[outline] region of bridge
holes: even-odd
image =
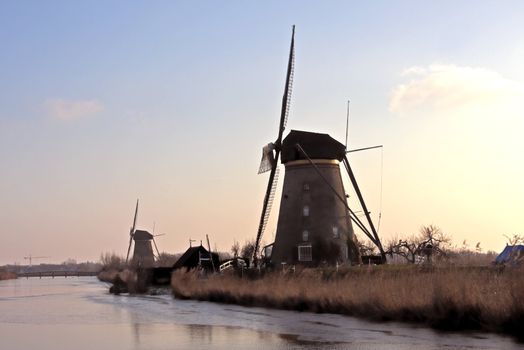
[[[27,278],[32,277],[32,278],[36,277],[40,278],[47,277],[53,278],[58,277],[78,277],[93,276],[97,276],[98,272],[75,271],[42,271],[40,272],[21,272],[16,274],[18,278]]]

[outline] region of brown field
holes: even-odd
[[[0,271],[0,280],[16,279],[17,277],[17,275],[13,273],[4,271]]]
[[[298,271],[292,274],[274,273],[254,278],[240,278],[234,275],[214,275],[201,279],[195,272],[174,272],[172,280],[173,292],[176,298],[202,300],[251,306],[268,307],[322,313],[335,313],[361,317],[378,321],[399,321],[421,323],[441,330],[482,330],[505,333],[523,337],[521,329],[524,324],[524,286],[523,269],[480,267],[457,267],[423,268],[415,266],[386,266],[377,267],[354,267],[337,271],[328,269],[313,269]]]

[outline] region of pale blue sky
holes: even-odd
[[[357,147],[385,143],[382,236],[387,237],[415,232],[421,224],[437,224],[459,241],[484,242],[486,248],[499,249],[505,244],[502,235],[524,231],[524,226],[510,216],[498,216],[485,222],[487,215],[524,210],[522,199],[523,186],[519,182],[489,195],[489,205],[477,209],[466,203],[448,206],[443,190],[425,192],[428,187],[451,190],[458,199],[519,179],[522,172],[515,149],[522,150],[522,141],[508,139],[515,126],[491,135],[490,123],[506,125],[495,117],[481,120],[487,127],[477,130],[475,119],[450,119],[448,115],[464,114],[461,106],[443,111],[441,105],[418,101],[426,113],[390,107],[393,89],[412,80],[401,73],[411,67],[423,68],[427,84],[435,74],[431,65],[441,65],[454,76],[446,80],[447,88],[466,85],[468,99],[476,80],[466,73],[470,69],[503,85],[502,94],[520,94],[524,78],[524,3],[520,1],[380,1],[366,2],[332,1],[208,2],[52,1],[4,1],[0,3],[0,217],[3,243],[0,247],[0,263],[23,262],[24,254],[45,255],[58,262],[70,257],[95,260],[105,250],[124,254],[135,197],[143,200],[138,224],[167,233],[157,241],[162,251],[184,251],[188,237],[202,239],[207,232],[221,250],[228,250],[234,238],[242,242],[255,236],[267,176],[256,175],[262,146],[275,139],[292,23],[297,25],[295,86],[288,128],[324,131],[343,141],[346,99],[352,100],[351,145]],[[379,153],[354,156],[355,165],[375,216],[379,207]],[[496,149],[490,160],[501,172],[478,178],[482,163],[468,164],[482,145]],[[467,175],[457,184],[443,174],[469,174],[478,180],[475,186]],[[269,242],[276,222],[270,222],[265,239]],[[476,106],[485,102],[483,89]],[[508,114],[522,115],[522,108]],[[432,90],[428,99],[438,95]]]

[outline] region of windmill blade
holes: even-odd
[[[295,27],[293,24],[292,31],[292,37],[290,46],[290,50],[287,69],[285,88],[282,101],[281,114],[278,137],[276,143],[277,148],[279,148],[281,143],[282,137],[285,127],[287,123],[290,106],[291,97],[292,93],[292,88],[294,76],[295,57],[294,46],[294,41]]]
[[[278,181],[278,166],[276,166],[271,169],[271,171],[266,191],[264,199],[263,206],[258,229],[253,255],[254,255],[252,260],[256,262],[256,256],[258,252],[259,247],[261,238],[267,224],[271,210],[272,205]]]
[[[157,257],[160,257],[160,254],[156,244],[156,242],[154,238],[152,240],[157,253]]]
[[[290,107],[290,103],[292,91],[292,86],[294,75],[294,62],[295,58],[294,45],[295,26],[293,24],[292,31],[292,35],[287,70],[285,86],[282,102],[278,136],[273,146],[275,152],[274,157],[271,161],[271,171],[264,199],[263,206],[258,229],[253,255],[253,260],[255,267],[257,264],[257,256],[261,238],[269,217],[274,195],[278,180],[278,163],[281,147],[282,138],[287,122]],[[264,156],[263,157],[259,171],[263,170]]]
[[[131,233],[130,236],[128,247],[126,258],[126,263],[128,262],[130,251],[132,243],[133,236]]]
[[[139,203],[139,199],[137,199],[135,211],[133,223],[132,229],[131,230],[133,234],[134,234],[134,233],[136,226],[137,216]]]
[[[278,135],[275,143],[270,143],[263,148],[263,153],[258,174],[263,173],[272,169],[277,165],[278,161],[279,152],[273,153],[273,151],[280,148],[283,134],[287,123],[290,107],[294,74],[295,59],[294,42],[295,27],[293,24],[292,31],[292,37],[290,47],[285,86],[284,92],[282,100],[281,112]]]
[[[261,235],[262,235],[266,227],[271,211],[272,205],[273,203],[279,176],[279,169],[277,166],[274,172],[273,180],[270,188],[268,187],[269,191],[269,194],[266,206],[266,210],[263,219],[261,231]]]
[[[128,262],[129,258],[130,251],[134,234],[136,227],[137,215],[138,211],[139,199],[137,199],[134,217],[133,221],[133,225],[130,229],[130,235],[127,253],[126,258],[126,263]]]

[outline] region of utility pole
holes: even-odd
[[[24,257],[25,260],[29,260],[29,266],[32,266],[32,260],[35,259],[46,259],[50,257],[42,256],[32,256],[30,253],[28,256]]]

